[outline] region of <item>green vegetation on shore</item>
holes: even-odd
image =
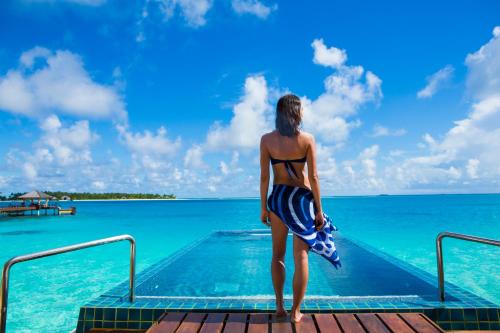
[[[50,195],[55,197],[60,200],[68,196],[72,200],[106,200],[129,199],[174,199],[177,197],[173,194],[161,194],[139,193],[98,193],[80,192],[44,191],[46,193]],[[16,198],[25,193],[12,193],[9,195],[0,195],[0,200],[15,200]]]

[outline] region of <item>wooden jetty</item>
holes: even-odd
[[[22,201],[20,203],[5,207],[0,207],[0,215],[17,216],[34,215],[38,216],[43,215],[65,215],[67,214],[76,215],[76,208],[72,207],[68,209],[64,209],[59,206],[49,201],[57,199],[43,192],[36,191],[32,191],[18,197],[17,199]]]
[[[278,318],[273,314],[266,313],[236,312],[225,313],[221,312],[213,313],[191,312],[170,312],[162,315],[158,321],[150,328],[146,330],[104,329],[95,328],[88,331],[90,333],[115,333],[134,332],[157,333],[281,333],[441,333],[445,332],[431,320],[422,313],[305,313],[300,323],[291,323],[289,317],[283,318]],[[467,331],[452,331],[465,333]]]
[[[34,205],[29,207],[21,206],[12,206],[8,207],[0,208],[0,213],[5,214],[11,216],[36,215],[59,215],[61,207],[55,206],[42,206]]]

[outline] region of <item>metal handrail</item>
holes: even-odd
[[[443,265],[442,244],[442,240],[446,237],[475,242],[490,245],[496,246],[500,246],[500,241],[495,240],[491,239],[467,235],[448,232],[442,232],[437,235],[436,241],[437,264],[438,276],[439,298],[442,303],[445,299],[444,282],[444,270]]]
[[[14,257],[7,261],[4,265],[2,273],[1,289],[0,293],[0,333],[5,333],[6,328],[8,296],[9,278],[9,273],[12,266],[18,263],[74,251],[107,244],[126,240],[130,242],[130,257],[129,290],[129,298],[130,302],[133,302],[135,297],[134,293],[135,285],[135,266],[136,244],[135,239],[129,235],[120,235],[112,237],[97,240],[58,248],[45,251],[28,254]]]

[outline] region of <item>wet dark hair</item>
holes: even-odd
[[[290,137],[298,134],[300,125],[302,120],[301,113],[301,103],[300,98],[292,94],[288,94],[281,97],[278,101],[276,109],[276,117],[275,126],[281,135]]]

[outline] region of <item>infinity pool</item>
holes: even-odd
[[[128,302],[128,280],[82,307],[77,328],[77,333],[83,333],[92,328],[148,328],[161,312],[185,310],[206,311],[232,310],[271,311],[275,309],[273,288],[269,274],[269,268],[272,242],[269,230],[243,230],[239,231],[217,231],[189,245],[139,273],[137,277],[135,302]],[[363,312],[386,311],[422,311],[445,328],[493,328],[500,323],[496,314],[498,306],[480,297],[450,283],[446,283],[446,303],[437,300],[435,277],[365,244],[340,236],[337,240],[337,246],[341,251],[342,268],[336,269],[327,261],[314,253],[310,253],[310,277],[307,293],[302,307],[304,311],[350,311]],[[288,278],[285,285],[285,307],[290,308],[292,300],[291,279],[293,273],[292,256],[288,256],[285,261],[286,271]],[[287,251],[292,251],[292,235],[288,236]]]
[[[271,234],[267,231],[256,230],[239,232],[223,231],[218,232],[171,258],[166,259],[143,273],[149,276],[138,285],[136,290],[138,296],[156,296],[221,297],[244,297],[255,296],[272,298],[274,294],[269,271],[271,248]],[[437,292],[433,286],[396,265],[370,252],[364,248],[343,237],[337,237],[336,242],[341,253],[342,267],[337,270],[326,260],[314,253],[310,253],[310,275],[307,293],[312,296],[391,296],[416,295],[434,300]],[[293,271],[293,256],[286,256],[286,273],[288,278],[285,287],[285,294],[292,295],[291,282]],[[287,251],[292,254],[293,236],[289,235]]]

